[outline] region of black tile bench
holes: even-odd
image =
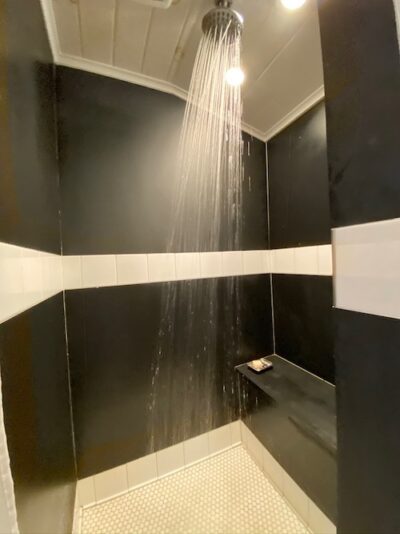
[[[240,400],[240,410],[242,420],[284,469],[325,514],[336,524],[336,494],[337,480],[336,454],[337,448],[335,387],[275,354],[268,357],[275,364],[272,370],[259,374],[249,369],[245,363],[235,368],[239,374]]]

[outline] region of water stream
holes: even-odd
[[[240,33],[229,31],[229,27],[224,29],[214,28],[202,37],[195,61],[181,134],[177,164],[177,181],[172,229],[168,248],[169,252],[212,252],[226,250],[239,250],[241,239],[241,222],[243,170],[243,145],[241,129],[242,102],[240,85],[232,86],[225,81],[225,74],[229,69],[240,67]],[[164,284],[162,299],[162,315],[158,339],[152,364],[152,392],[149,405],[151,430],[150,452],[206,431],[230,420],[234,407],[232,402],[236,387],[232,370],[234,359],[240,343],[240,304],[238,279],[233,277],[228,279],[209,278]]]

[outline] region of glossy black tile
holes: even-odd
[[[75,470],[73,454],[69,392],[62,295],[60,294],[0,325],[0,357],[4,418],[15,493],[19,527],[22,534],[45,533],[63,534],[71,531],[75,491]]]
[[[273,294],[275,326],[276,353],[333,384],[335,379],[334,374],[333,340],[332,323],[332,278],[327,276],[295,275],[273,275]]]
[[[270,225],[270,242],[271,248],[282,248],[331,243],[329,196],[328,167],[327,161],[325,107],[322,101],[268,142],[268,170]]]
[[[0,5],[0,54],[2,58],[0,69],[0,124],[2,135],[0,154],[0,240],[23,246],[59,253],[60,249],[58,170],[56,154],[55,98],[54,69],[40,2],[27,2],[23,0],[7,0]]]
[[[338,406],[338,440],[339,532],[359,534],[392,533],[400,531],[399,487],[400,473],[399,453],[400,447],[400,435],[398,424],[400,417],[400,395],[398,381],[400,374],[400,320],[335,309],[334,313],[335,321],[335,348]]]
[[[261,275],[234,279],[214,279],[216,293],[210,293],[209,280],[198,280],[175,283],[177,304],[174,319],[174,336],[171,341],[171,348],[164,352],[159,364],[156,387],[152,382],[162,311],[163,290],[168,284],[151,284],[72,291],[67,294],[67,313],[73,406],[79,477],[84,477],[135,459],[148,453],[187,439],[237,418],[238,411],[234,373],[234,366],[249,359],[255,354],[269,354],[272,350],[272,334],[269,277]],[[216,328],[215,346],[205,342],[206,352],[197,352],[203,326],[209,319],[209,295],[217,295],[213,306]],[[243,318],[238,344],[238,327],[233,330],[229,315],[233,306],[228,306],[233,282],[238,283]],[[192,310],[197,327],[190,329],[192,337],[188,339],[188,303],[193,292],[196,296]],[[156,393],[155,408],[152,408],[152,392]]]
[[[365,2],[354,0],[337,0],[333,2],[324,0],[318,3],[322,45],[327,115],[327,133],[332,220],[332,226],[342,226],[400,217],[400,182],[397,177],[400,164],[400,152],[398,148],[398,126],[400,119],[400,70],[399,51],[393,2],[389,0],[372,0]]]
[[[166,252],[171,229],[171,213],[175,198],[175,166],[179,138],[185,103],[177,97],[126,82],[73,69],[57,67],[58,118],[64,253],[70,254],[147,253]],[[243,193],[244,211],[242,249],[265,249],[267,242],[266,189],[265,174],[265,144],[245,134],[246,149],[244,158],[246,182]],[[225,249],[226,235],[222,235],[221,250]]]

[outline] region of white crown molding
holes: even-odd
[[[252,136],[263,142],[265,142],[265,137],[264,133],[260,130],[248,124],[249,123],[242,122],[242,130]]]
[[[394,0],[394,6],[396,18],[397,28],[398,38],[399,48],[400,46],[400,0]]]
[[[171,94],[184,100],[187,100],[187,92],[175,85],[169,82],[150,77],[140,73],[134,72],[118,67],[83,58],[59,53],[57,64],[63,66],[69,67],[121,80]]]
[[[40,0],[41,6],[46,28],[50,46],[52,52],[53,58],[54,63],[58,63],[60,52],[60,47],[55,17],[53,8],[50,0]]]
[[[58,54],[57,64],[63,66],[74,68],[101,75],[110,77],[143,86],[170,94],[187,101],[188,92],[169,82],[158,79],[117,67],[105,64],[91,60],[64,54]],[[242,129],[250,135],[264,142],[264,134],[259,130],[245,123],[242,123]]]
[[[54,12],[51,0],[40,0],[54,60],[56,64],[81,70],[125,81],[153,89],[171,94],[186,101],[188,96],[187,91],[172,83],[129,70],[88,59],[61,53]],[[322,85],[312,93],[273,126],[264,132],[242,121],[242,130],[265,143],[307,111],[318,102],[324,98],[324,86]]]
[[[316,104],[323,99],[325,95],[324,90],[324,85],[321,85],[312,93],[301,102],[272,127],[265,132],[262,139],[266,142],[269,140],[306,112],[310,109]]]

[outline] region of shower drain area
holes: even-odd
[[[189,533],[196,534],[233,533],[244,534],[257,533],[284,534],[311,533],[292,510],[254,462],[242,446],[237,446],[183,470],[99,504],[82,509],[81,522],[81,534]]]

